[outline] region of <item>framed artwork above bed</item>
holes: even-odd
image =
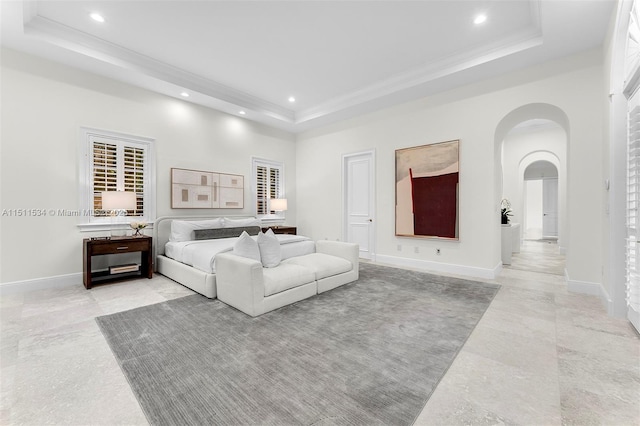
[[[194,209],[201,208],[205,209],[220,208],[233,208],[240,209],[244,208],[244,176],[224,173],[175,168],[171,168],[171,208],[177,209],[184,208]]]

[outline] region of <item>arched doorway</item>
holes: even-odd
[[[522,198],[523,199],[522,212],[523,219],[522,224],[523,239],[531,241],[546,240],[558,241],[559,231],[559,201],[558,197],[559,181],[558,167],[547,160],[538,160],[528,165],[524,170]]]
[[[557,200],[556,208],[557,214],[557,232],[549,233],[544,234],[544,230],[540,230],[541,235],[540,238],[555,236],[559,253],[563,254],[567,251],[564,246],[564,242],[566,238],[566,212],[567,208],[566,197],[566,164],[556,153],[543,150],[528,153],[519,163],[518,183],[521,196],[515,200],[519,202],[518,207],[523,213],[523,221],[527,221],[524,215],[527,210],[526,199],[526,193],[527,181],[555,179],[556,188],[548,188],[547,197],[551,195],[549,191],[557,190],[555,199]],[[523,222],[523,239],[536,239],[525,234],[527,227],[526,223]],[[547,185],[553,186],[554,182],[550,181]],[[545,183],[540,181],[538,186],[542,186]],[[541,193],[543,193],[544,188],[539,188]],[[549,217],[547,220],[554,219]]]
[[[498,205],[502,199],[509,199],[513,210],[513,221],[521,226],[514,227],[520,234],[519,240],[524,248],[526,239],[543,241],[545,237],[556,237],[547,241],[554,246],[545,248],[546,255],[539,258],[540,267],[548,258],[553,257],[553,273],[564,274],[564,259],[562,255],[567,249],[568,234],[567,207],[566,199],[568,175],[567,168],[569,128],[566,114],[556,106],[548,104],[529,104],[515,109],[501,120],[496,129],[495,140],[496,176],[495,189],[496,201]],[[526,235],[528,227],[526,213],[531,202],[527,202],[527,181],[534,181],[537,173],[539,180],[538,185],[540,217],[538,235]],[[547,196],[554,201],[552,216],[547,219],[546,233],[543,229],[543,217],[542,195],[545,176],[547,180]],[[536,262],[535,253],[540,250],[532,250],[526,263],[534,271]],[[513,253],[520,253],[520,247],[515,247]],[[534,191],[533,184],[528,192]],[[531,228],[529,234],[535,231]]]

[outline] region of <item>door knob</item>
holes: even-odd
[[[374,220],[370,219],[369,218],[369,222],[372,222]]]

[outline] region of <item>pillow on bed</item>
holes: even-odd
[[[260,226],[260,220],[256,218],[246,218],[238,219],[228,218],[224,217],[224,228],[239,227],[243,227]]]
[[[248,227],[236,227],[230,228],[208,229],[198,229],[194,230],[195,236],[195,240],[217,239],[226,238],[239,237],[242,233],[246,231],[250,235],[258,235],[261,229],[259,226],[250,226]]]
[[[270,268],[278,266],[282,259],[281,249],[279,241],[271,229],[270,229],[265,233],[260,232],[258,235],[257,240],[259,248],[260,256],[263,267]]]
[[[240,236],[234,245],[233,250],[233,254],[244,257],[256,260],[261,262],[260,251],[257,243],[245,230]]]
[[[171,228],[170,241],[175,242],[191,241],[195,239],[195,235],[194,231],[197,229],[207,229],[222,228],[224,225],[224,218],[217,218],[215,219],[187,221],[189,220],[173,220],[171,223]]]

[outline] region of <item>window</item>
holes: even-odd
[[[640,218],[638,212],[640,205],[640,60],[640,12],[635,1],[632,7],[627,41],[625,94],[628,99],[627,106],[628,110],[627,155],[627,175],[626,214],[627,218],[626,261],[626,299],[628,310],[627,316],[636,329],[640,331],[640,254],[637,249],[640,241]]]
[[[80,226],[100,226],[107,228],[111,222],[107,212],[102,209],[102,201],[101,192],[106,191],[127,191],[136,193],[136,208],[127,211],[128,220],[141,220],[153,222],[155,214],[155,171],[152,139],[87,128],[82,128],[81,135],[80,177],[81,191],[81,207],[83,214],[78,215],[84,218]]]
[[[637,95],[631,98],[628,120],[629,129],[628,140],[627,187],[627,287],[627,300],[628,306],[636,311],[640,312],[640,271],[639,267],[640,259],[638,255],[638,245],[640,232],[638,212],[640,197],[640,105],[634,105]]]
[[[274,198],[285,198],[284,185],[284,167],[282,163],[263,159],[253,158],[252,163],[253,176],[256,205],[256,217],[264,219],[282,219],[284,212],[269,211],[269,199]]]
[[[640,240],[640,225],[638,213],[640,206],[640,99],[640,95],[637,90],[629,100],[627,151],[627,213],[626,282],[626,297],[629,310],[629,318],[636,327],[640,329],[639,317],[640,319],[640,257],[638,251],[638,244]]]

